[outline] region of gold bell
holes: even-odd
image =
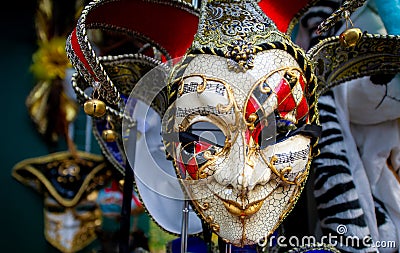
[[[351,28],[346,30],[339,35],[339,38],[341,46],[346,47],[355,47],[362,35],[362,31],[358,28]]]
[[[84,103],[84,112],[90,116],[101,117],[105,115],[106,111],[106,106],[104,102],[100,100],[96,99],[92,99],[87,101]]]
[[[117,138],[117,136],[116,132],[111,129],[107,129],[102,132],[102,138],[107,142],[115,142]]]

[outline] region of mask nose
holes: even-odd
[[[269,168],[264,164],[260,161],[259,155],[257,151],[251,151],[246,153],[245,161],[240,174],[238,175],[237,180],[238,184],[237,185],[237,190],[247,192],[253,190],[255,186],[260,184],[264,184],[270,180],[271,172]]]
[[[251,148],[246,148],[247,145],[240,144],[241,141],[244,142],[246,138],[238,137],[237,141],[233,145],[229,157],[225,158],[226,163],[220,168],[215,175],[215,179],[222,185],[229,186],[243,194],[246,194],[260,184],[264,184],[270,180],[271,172],[267,165],[262,161],[258,150]]]

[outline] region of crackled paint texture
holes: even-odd
[[[174,131],[188,131],[195,122],[210,122],[226,136],[225,146],[217,146],[212,143],[197,141],[176,144],[175,159],[182,177],[189,179],[184,181],[184,186],[199,214],[223,239],[237,245],[253,244],[273,231],[300,192],[301,184],[300,180],[305,178],[310,154],[310,138],[300,135],[295,135],[278,142],[275,141],[275,112],[280,118],[296,125],[300,121],[307,122],[308,106],[304,97],[304,77],[298,64],[287,52],[280,50],[266,50],[255,55],[254,68],[244,72],[236,72],[228,69],[229,64],[226,58],[210,55],[198,55],[189,64],[184,72],[179,94],[176,104]]]

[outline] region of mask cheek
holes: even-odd
[[[305,180],[307,175],[306,170],[308,164],[311,159],[311,138],[301,135],[295,135],[283,141],[278,143],[265,152],[270,154],[270,165],[271,169],[284,183],[293,184],[299,184]],[[264,157],[266,156],[264,152]]]
[[[52,212],[52,210],[44,210],[45,228],[45,235],[48,241],[52,243],[56,247],[64,249],[70,249],[74,247],[73,242],[75,237],[79,231],[81,224],[79,220],[75,218],[73,212],[71,208],[67,208],[62,212]]]

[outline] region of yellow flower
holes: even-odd
[[[39,80],[53,80],[57,78],[64,79],[65,75],[66,68],[72,67],[68,58],[65,51],[66,39],[62,37],[55,37],[51,39],[51,40],[39,43],[39,49],[34,53],[32,58],[33,62],[30,68],[35,77]]]

